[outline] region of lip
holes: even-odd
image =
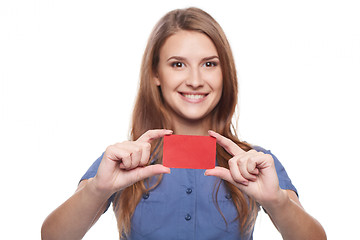
[[[198,103],[202,102],[206,99],[209,94],[210,93],[196,92],[178,92],[181,98],[185,101],[191,103]]]

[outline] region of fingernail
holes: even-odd
[[[246,181],[242,182],[239,182],[243,185],[248,186],[249,183]]]
[[[173,131],[171,130],[166,130],[166,131],[165,135],[169,135],[173,134]]]
[[[168,167],[164,173],[166,174],[170,174],[171,173],[171,169],[169,168]]]

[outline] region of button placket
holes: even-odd
[[[184,218],[186,221],[190,221],[192,217],[190,213],[187,213]],[[186,192],[187,196],[188,195],[192,194],[193,191],[191,187],[188,187],[185,192]]]
[[[196,172],[193,168],[184,170],[185,176],[184,180],[181,184],[182,189],[181,192],[182,203],[180,204],[184,207],[181,210],[180,221],[182,222],[179,226],[179,232],[182,240],[189,239],[194,239],[194,237],[196,226],[195,216],[196,216],[196,178]]]

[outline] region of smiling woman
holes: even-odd
[[[280,162],[268,151],[240,141],[233,130],[232,118],[236,107],[238,90],[235,65],[229,44],[220,26],[210,15],[198,8],[177,9],[168,13],[158,22],[150,36],[144,55],[141,68],[140,85],[133,113],[131,140],[109,146],[82,178],[76,193],[45,219],[42,230],[43,239],[81,239],[112,202],[117,220],[120,239],[127,239],[252,239],[255,220],[260,205],[266,210],[274,224],[285,239],[325,239],[326,237],[321,225],[303,209],[297,196],[297,191]],[[162,165],[162,138],[173,133],[184,135],[209,135],[217,140],[216,167],[212,169],[170,169]]]
[[[209,128],[212,116],[208,114],[214,110],[221,97],[223,84],[222,73],[216,48],[210,38],[204,34],[194,31],[179,31],[167,39],[161,49],[159,62],[155,76],[155,83],[160,87],[165,104],[168,109],[172,119],[175,132],[187,135],[193,134],[202,135],[206,135]],[[181,126],[182,129],[176,129]]]

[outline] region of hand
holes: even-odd
[[[94,179],[94,184],[100,191],[111,195],[116,192],[139,181],[149,177],[164,173],[170,173],[170,169],[162,165],[158,164],[148,166],[151,146],[150,143],[152,140],[157,139],[169,134],[173,134],[171,130],[161,129],[156,130],[150,130],[145,133],[135,141],[128,141],[120,143],[117,143],[108,147],[105,152],[97,173]]]
[[[287,195],[284,191],[280,189],[273,158],[271,155],[253,150],[246,152],[231,140],[213,131],[209,131],[209,135],[215,137],[218,144],[224,148],[229,153],[233,156],[229,161],[229,169],[221,167],[216,167],[213,169],[206,170],[205,175],[209,175],[216,176],[233,184],[246,194],[266,208],[266,206],[271,207],[283,200],[284,200]]]

